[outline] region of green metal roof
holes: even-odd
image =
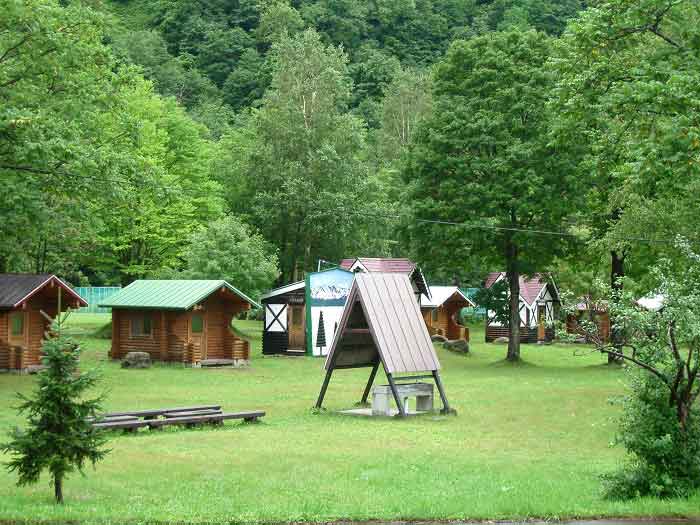
[[[203,300],[222,287],[225,287],[245,301],[258,308],[261,306],[224,280],[138,280],[101,302],[98,306],[115,308],[187,310]]]

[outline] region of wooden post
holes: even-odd
[[[115,359],[119,357],[120,347],[120,319],[119,310],[112,309],[112,338],[110,355],[109,356],[111,359]]]
[[[327,388],[330,381],[333,370],[331,366],[327,372],[318,397],[315,407],[317,409],[321,409],[323,400],[324,399]]]
[[[440,395],[443,406],[441,413],[446,414],[452,411],[449,405],[443,385],[438,371],[433,369],[432,374]]]
[[[366,386],[361,399],[361,404],[366,404],[369,393],[372,385],[375,379],[376,374],[380,363],[378,360],[373,367],[371,372]]]
[[[160,328],[159,348],[160,354],[160,361],[167,361],[167,344],[168,336],[167,331],[166,316],[165,311],[161,311]]]
[[[388,373],[386,375],[399,412],[399,417],[405,417],[407,416],[403,402],[399,395],[395,382],[394,382],[392,374]]]
[[[58,333],[60,337],[61,324],[62,324],[61,320],[62,304],[62,289],[59,285],[58,290],[58,305],[57,314],[58,324],[57,322],[58,332]]]

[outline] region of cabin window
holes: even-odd
[[[152,332],[152,325],[150,316],[145,315],[132,318],[131,323],[131,336],[150,336]]]
[[[438,322],[439,318],[439,313],[437,308],[436,308],[432,310],[431,314],[432,322],[434,323]]]
[[[193,314],[191,318],[191,333],[203,333],[203,320],[202,315],[198,314]]]
[[[11,334],[13,336],[22,336],[24,333],[24,314],[20,312],[17,312],[10,315]]]

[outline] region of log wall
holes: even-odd
[[[509,328],[500,326],[487,326],[485,337],[486,342],[493,342],[496,338],[503,337],[509,337]],[[520,328],[520,339],[521,343],[538,343],[538,327],[530,328],[522,326]],[[553,340],[555,335],[554,328],[547,327],[549,328],[545,328],[545,341],[549,341]]]
[[[212,359],[250,359],[249,342],[237,337],[230,328],[231,321],[235,314],[244,309],[245,303],[232,303],[213,296],[201,303],[196,311],[177,312],[160,310],[125,310],[113,309],[112,313],[113,323],[112,348],[109,356],[114,359],[121,359],[130,351],[148,352],[153,360],[188,363],[196,363],[205,358]],[[143,315],[147,315],[151,317],[152,336],[131,336],[131,320]],[[204,331],[201,336],[191,333],[191,318],[194,313],[202,316],[204,320]]]

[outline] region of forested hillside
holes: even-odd
[[[636,7],[611,0],[587,7],[579,0],[461,0],[319,1],[145,0],[90,2],[42,0],[4,0],[0,23],[1,176],[0,271],[53,271],[78,284],[124,284],[141,277],[221,275],[240,281],[259,269],[249,286],[254,291],[296,278],[319,263],[353,255],[415,257],[433,282],[477,283],[488,270],[505,268],[504,252],[520,252],[519,271],[553,270],[581,288],[612,271],[642,276],[647,262],[666,253],[666,242],[625,242],[652,233],[667,240],[684,231],[674,227],[689,213],[690,177],[676,173],[696,169],[678,140],[694,145],[693,122],[678,120],[695,89],[670,74],[670,63],[691,80],[694,42],[689,24],[698,16],[684,1],[669,7],[657,0],[646,0]],[[652,221],[645,211],[672,200],[674,216]],[[640,174],[667,172],[667,182],[651,182]],[[677,90],[658,98],[667,82],[678,82]],[[518,229],[559,232],[547,237]],[[636,63],[634,76],[616,75]]]

